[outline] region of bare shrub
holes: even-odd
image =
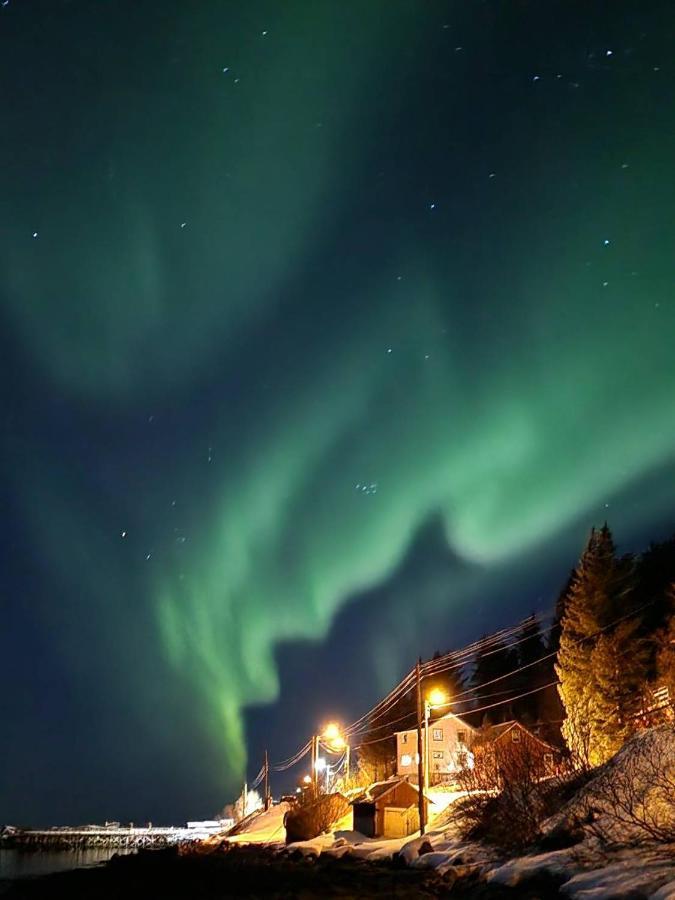
[[[583,799],[583,811],[590,831],[605,845],[614,847],[654,842],[663,843],[675,843],[675,726],[665,725],[633,737],[588,786]]]
[[[542,758],[541,752],[531,743],[526,741],[517,744],[507,743],[487,746],[475,754],[475,767],[461,771],[458,779],[460,788],[468,793],[452,806],[452,817],[465,838],[484,840],[506,850],[517,850],[533,843],[540,835],[540,823],[555,810],[560,790],[569,774],[566,770],[552,776]]]
[[[329,830],[335,823],[349,812],[350,806],[347,800],[340,794],[326,794],[311,798],[286,813],[284,821],[286,829],[286,842],[290,843],[311,839]]]

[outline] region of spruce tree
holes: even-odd
[[[635,616],[617,624],[612,630],[599,636],[592,653],[591,661],[593,684],[593,717],[591,721],[592,762],[604,762],[616,753],[638,726],[638,718],[643,702],[650,645],[641,633],[642,622]]]
[[[482,724],[497,724],[514,718],[515,713],[510,698],[517,694],[517,686],[514,675],[510,675],[517,666],[517,657],[514,650],[502,642],[492,642],[480,645],[475,655],[474,668],[470,681],[474,699],[473,710],[480,710],[485,706],[491,707],[483,712],[477,713]]]
[[[529,693],[553,680],[552,669],[543,658],[547,653],[538,618],[534,614],[525,621],[517,634],[514,649],[516,665],[521,671],[514,676],[514,687],[517,695],[527,694],[514,702],[514,711],[516,718],[525,723],[531,724],[540,720],[540,693]]]
[[[572,585],[567,596],[561,625],[560,644],[555,670],[560,681],[559,692],[566,714],[562,732],[570,751],[582,763],[595,765],[602,760],[604,750],[597,745],[597,730],[593,727],[598,715],[598,692],[593,675],[593,653],[602,629],[625,610],[630,586],[630,570],[626,562],[618,559],[610,530],[606,524],[599,530],[592,529],[587,545],[576,568]]]

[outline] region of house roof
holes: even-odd
[[[554,746],[536,735],[520,722],[515,720],[505,722],[490,726],[486,736],[487,740],[495,741],[501,738],[516,727],[525,733],[533,740],[545,747],[551,750],[557,750]]]
[[[350,803],[374,803],[378,801],[391,791],[403,784],[407,785],[410,788],[416,793],[418,793],[418,786],[402,778],[395,777],[384,781],[374,783],[351,798]],[[427,802],[434,802],[425,794]]]
[[[430,725],[434,725],[445,720],[455,719],[460,723],[462,727],[473,732],[477,730],[464,719],[457,715],[451,712],[449,712],[435,719],[430,719]],[[416,727],[414,728],[410,728],[395,732],[395,734],[409,733],[416,731]]]

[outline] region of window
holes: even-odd
[[[411,765],[412,763],[412,757],[408,754],[403,754],[401,757],[401,766],[406,767]]]
[[[438,741],[443,741],[443,728],[433,728],[432,732],[432,736],[433,740]]]
[[[553,754],[548,752],[544,754],[543,758],[545,766],[552,768],[553,766]]]
[[[466,731],[461,730],[457,732],[457,742],[460,744],[465,746],[466,744],[467,739],[467,735]]]
[[[520,743],[520,741],[521,737],[520,732],[517,728],[514,728],[511,733],[512,736],[511,739],[513,743]]]
[[[408,740],[408,735],[407,733],[403,733],[401,736],[401,743],[403,744],[407,744]]]
[[[443,751],[433,751],[433,759],[443,759],[444,755]]]

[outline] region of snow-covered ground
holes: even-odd
[[[462,795],[448,791],[433,791],[435,815],[427,834],[393,839],[370,839],[350,829],[350,815],[344,818],[333,833],[321,835],[315,839],[285,846],[283,817],[289,806],[281,804],[255,818],[245,832],[228,839],[232,843],[268,844],[283,852],[298,852],[304,856],[351,856],[374,862],[386,861],[397,855],[413,868],[430,868],[449,879],[470,875],[489,885],[518,887],[534,880],[551,888],[570,900],[616,900],[643,897],[655,900],[675,900],[675,844],[638,844],[634,835],[629,835],[630,845],[611,850],[601,843],[595,830],[588,828],[575,846],[543,853],[532,853],[509,859],[486,845],[462,840],[449,820],[448,807]],[[598,779],[610,775],[615,782],[637,772],[635,779],[641,801],[649,804],[653,791],[642,771],[652,772],[641,764],[655,732],[664,743],[659,751],[666,767],[673,762],[675,748],[675,729],[670,726],[636,737],[555,816],[542,825],[544,834],[571,821],[592,802],[598,816],[603,817],[602,803],[597,803]],[[610,822],[609,834],[617,824]]]
[[[241,844],[276,844],[285,845],[286,835],[284,823],[284,817],[289,808],[289,803],[280,803],[273,806],[266,812],[261,812],[251,820],[245,831],[227,838],[228,843]]]

